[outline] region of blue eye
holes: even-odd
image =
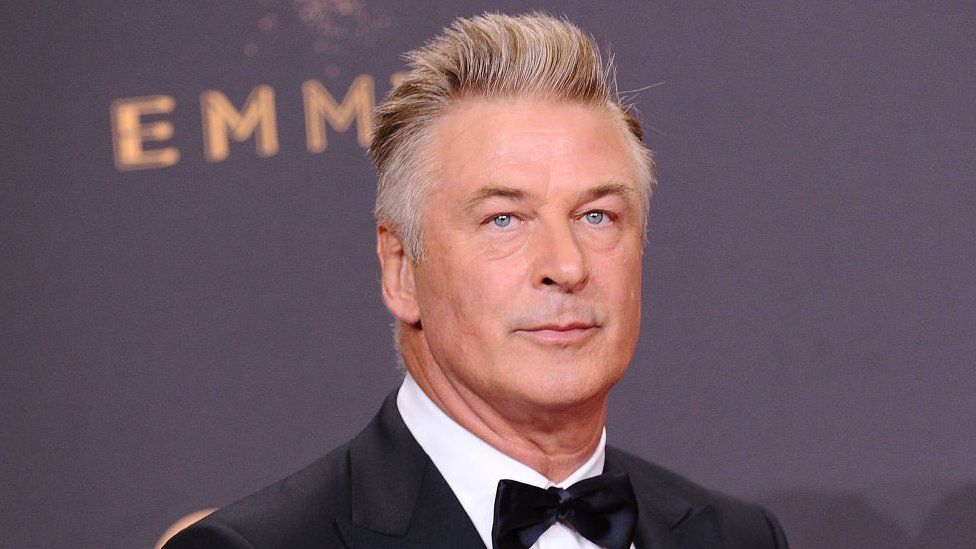
[[[584,216],[588,223],[595,225],[599,225],[605,220],[606,216],[605,212],[592,211],[585,214]]]
[[[508,214],[503,214],[494,217],[491,221],[496,226],[502,228],[506,227],[510,225],[512,221],[512,216]]]

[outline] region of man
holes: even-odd
[[[376,217],[383,300],[397,321],[397,340],[407,376],[362,434],[304,470],[210,516],[172,539],[166,548],[456,547],[539,548],[762,548],[787,547],[776,520],[762,509],[695,486],[674,474],[604,445],[608,393],[631,361],[639,330],[642,253],[654,169],[637,123],[610,92],[599,54],[591,38],[567,22],[535,14],[517,17],[494,15],[459,20],[409,58],[411,70],[378,109],[370,151],[379,173]]]

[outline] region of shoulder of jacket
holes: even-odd
[[[616,448],[607,447],[608,459],[619,465],[629,472],[636,491],[641,491],[652,494],[668,494],[679,498],[698,509],[711,508],[723,533],[723,538],[727,540],[740,540],[732,545],[738,547],[785,547],[785,539],[776,519],[769,511],[758,505],[701,485],[671,470]]]

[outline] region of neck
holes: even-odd
[[[596,450],[601,438],[606,419],[607,397],[605,393],[586,401],[559,408],[536,406],[523,402],[511,405],[502,404],[484,399],[437,364],[424,344],[417,345],[416,338],[401,337],[404,364],[419,386],[436,405],[457,423],[506,455],[534,469],[554,483],[560,483],[588,460]]]

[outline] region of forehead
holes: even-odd
[[[437,120],[431,130],[429,145],[429,160],[440,182],[433,191],[454,194],[486,183],[514,185],[552,185],[578,187],[582,185],[599,184],[612,180],[633,186],[637,184],[637,165],[624,127],[608,108],[569,102],[557,102],[522,99],[502,99],[498,100],[465,100],[454,106]]]

